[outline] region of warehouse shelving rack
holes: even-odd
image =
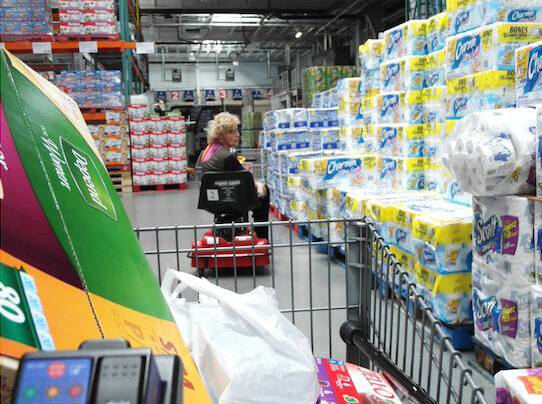
[[[406,21],[413,19],[421,19],[428,18],[445,10],[446,8],[446,0],[405,0]]]

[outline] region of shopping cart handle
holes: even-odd
[[[362,330],[359,322],[351,321],[345,321],[340,328],[340,335],[342,339],[346,344],[350,345],[354,345],[354,336],[359,333],[361,337]]]

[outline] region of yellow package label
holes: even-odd
[[[473,75],[475,83],[474,87],[478,90],[491,90],[500,88],[505,87],[515,87],[515,71],[491,70],[489,71],[481,72]]]
[[[363,169],[366,170],[373,170],[375,169],[377,165],[376,158],[375,156],[365,156],[363,159]]]
[[[443,274],[428,268],[422,265],[418,262],[416,262],[416,267],[417,281],[432,291],[433,294],[469,293],[472,288],[472,278],[471,273],[455,273]]]
[[[520,48],[516,49],[515,54],[515,67],[516,77],[518,81],[526,80],[528,76],[529,68],[530,54],[533,46],[525,46]]]
[[[542,27],[542,23],[496,23],[497,41],[500,43],[527,43],[539,41],[541,39]]]
[[[423,71],[427,69],[430,61],[428,56],[427,55],[423,55],[421,56],[411,56],[407,57],[406,62],[406,63],[411,71]]]
[[[428,21],[426,20],[412,20],[407,22],[408,25],[410,25],[411,31],[414,36],[423,36],[427,34],[427,29]]]
[[[405,125],[404,130],[406,135],[406,139],[410,140],[415,139],[421,139],[425,137],[425,125],[423,124],[412,124],[410,125]]]
[[[473,75],[469,75],[461,77],[447,80],[446,92],[448,95],[455,94],[459,94],[472,92],[475,85],[474,83],[474,79]]]
[[[420,215],[413,220],[412,227],[412,236],[417,239],[424,241],[434,246],[441,245],[467,243],[471,243],[472,239],[472,222],[464,219],[452,219],[446,220],[437,218],[430,215]]]
[[[413,172],[422,171],[427,169],[430,167],[431,159],[428,157],[419,157],[412,158],[410,157],[405,159],[406,161],[406,168],[407,172]]]
[[[446,132],[445,132],[447,137],[451,135],[457,124],[458,124],[459,120],[453,119],[447,119],[446,122]]]
[[[416,259],[415,256],[402,250],[397,247],[392,245],[390,248],[390,252],[394,255],[397,261],[401,266],[405,270],[409,272],[413,272],[415,268],[415,263]]]
[[[447,0],[447,10],[448,12],[452,11],[456,11],[466,7],[471,4],[475,4],[473,3],[477,0]]]

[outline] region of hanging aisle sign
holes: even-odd
[[[169,99],[173,101],[176,101],[180,99],[180,96],[179,91],[170,91],[169,94]]]
[[[183,95],[183,101],[186,102],[194,102],[195,98],[194,95],[194,90],[184,90]]]
[[[165,101],[166,101],[167,93],[166,91],[156,91],[155,94],[155,101],[157,102],[161,99]]]
[[[215,101],[216,99],[215,90],[213,90],[207,89],[209,90],[205,90],[205,101]]]
[[[259,89],[254,89],[256,90],[252,90],[253,99],[256,100],[258,100],[262,99],[262,91]]]
[[[232,89],[232,99],[235,100],[242,100],[243,95],[242,94],[242,89]]]

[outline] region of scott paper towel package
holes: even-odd
[[[515,50],[515,58],[516,94],[518,106],[533,106],[536,104],[542,104],[542,41],[519,48]],[[542,6],[540,13],[542,17]]]
[[[541,386],[542,384],[542,369],[537,368],[533,369],[502,370],[495,375],[496,399],[496,404],[537,404],[541,402],[542,398]]]
[[[475,337],[484,345],[503,358],[511,365],[515,367],[530,367],[531,361],[530,302],[530,288],[526,285],[519,287],[511,282],[499,272],[494,270],[492,266],[488,265],[475,257],[473,261],[472,275],[473,287],[473,308],[475,327]]]
[[[421,90],[426,86],[427,80],[427,72],[428,60],[427,56],[409,56],[402,58],[389,60],[382,63],[380,68],[381,76],[381,92],[409,90]]]
[[[380,92],[381,82],[381,78],[380,67],[378,67],[373,69],[365,71],[363,74],[363,80],[360,81],[359,92],[362,97],[375,95]]]
[[[391,92],[380,94],[376,96],[377,108],[377,123],[382,124],[393,124],[402,123],[419,124],[423,123],[424,114],[423,91],[400,91],[398,92]]]
[[[540,40],[542,33],[542,23],[500,23],[486,26],[447,38],[447,78],[450,79],[488,70],[515,70],[515,50],[526,44]]]
[[[535,281],[534,224],[534,205],[532,200],[526,197],[510,196],[500,197],[473,197],[473,204],[474,217],[473,226],[474,258],[488,265],[504,279],[507,284],[519,286],[532,285]]]
[[[363,44],[359,46],[359,53],[360,63],[361,69],[365,72],[369,70],[378,69],[382,61],[384,49],[384,39],[369,39]]]
[[[464,32],[480,26],[484,23],[484,17],[482,5],[482,0],[447,0],[447,8],[450,32],[452,34],[456,34]]]
[[[367,126],[376,124],[378,119],[377,96],[373,95],[374,96],[367,96],[362,99],[361,104],[361,109],[363,116],[363,124]]]
[[[379,155],[385,156],[410,157],[424,157],[424,136],[423,125],[389,124],[391,125],[375,125],[377,145]]]
[[[384,55],[385,60],[413,55],[424,55],[428,53],[427,32],[427,20],[411,20],[384,32],[384,42],[385,46]]]
[[[446,142],[443,158],[443,162],[454,175],[462,189],[473,194],[483,196],[525,194],[533,194],[535,190],[535,157],[532,152],[535,150],[536,110],[527,108],[505,109],[486,111],[470,114],[459,122]]]
[[[542,367],[542,288],[538,285],[533,285],[531,288],[531,300],[530,304],[531,314],[531,334],[532,366],[535,367]]]
[[[423,122],[428,124],[435,123],[444,123],[447,116],[446,105],[446,94],[447,88],[444,86],[433,86],[423,90],[424,112]]]
[[[475,111],[474,107],[479,101],[479,93],[475,93],[475,83],[474,78],[471,74],[470,76],[460,77],[447,80],[446,99],[446,117],[449,119],[459,119],[464,117],[471,112]]]
[[[475,83],[475,90],[478,94],[472,106],[474,111],[480,111],[493,109],[512,108],[516,106],[515,75],[513,71],[509,70],[491,70],[478,73],[473,75]]]

